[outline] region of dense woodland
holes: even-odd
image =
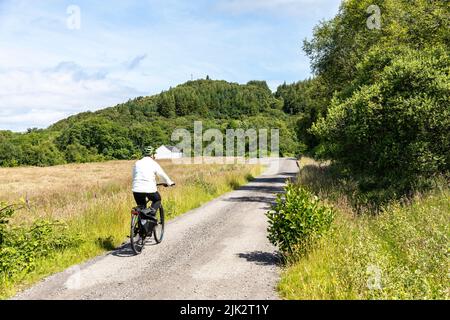
[[[373,0],[350,0],[342,3],[339,13],[331,20],[322,22],[315,28],[313,38],[304,42],[303,48],[311,60],[314,77],[291,84],[283,84],[273,94],[264,81],[251,81],[244,85],[209,79],[191,81],[153,96],[141,97],[102,111],[81,113],[61,121],[44,130],[30,129],[26,133],[0,132],[0,166],[45,166],[65,163],[138,158],[144,146],[170,143],[170,135],[175,128],[192,128],[195,120],[203,120],[203,128],[280,128],[281,155],[297,155],[307,153],[321,159],[330,159],[339,170],[355,179],[362,191],[387,190],[391,194],[407,194],[418,188],[429,187],[436,176],[448,176],[450,161],[450,63],[449,54],[450,34],[449,30],[450,10],[448,1],[414,0],[384,0],[376,1],[382,12],[381,29],[368,28],[366,22],[370,15],[367,11]]]
[[[245,85],[207,79],[191,81],[154,96],[140,97],[114,107],[94,112],[81,113],[61,121],[44,130],[29,129],[27,133],[22,134],[3,131],[0,136],[0,164],[4,166],[30,165],[43,166],[74,162],[86,162],[113,159],[131,159],[139,157],[143,148],[150,145],[170,144],[171,133],[178,128],[193,130],[194,121],[202,120],[204,129],[217,128],[223,131],[229,128],[256,128],[280,128],[280,148],[283,155],[295,155],[303,149],[296,134],[297,118],[283,112],[283,94],[274,95],[268,87],[265,81],[252,81]]]

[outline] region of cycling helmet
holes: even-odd
[[[145,148],[144,151],[144,156],[154,156],[156,152],[155,151],[154,147],[150,146],[149,146]]]

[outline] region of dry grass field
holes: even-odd
[[[0,168],[0,198],[7,201],[13,201],[20,197],[25,197],[27,196],[31,199],[45,199],[57,195],[76,193],[82,190],[93,189],[100,190],[106,186],[112,184],[124,185],[129,183],[133,161],[110,161],[112,162],[80,164],[71,164],[52,167],[30,167],[8,168]]]
[[[33,220],[38,217],[67,220],[79,216],[91,205],[98,202],[109,202],[111,197],[120,198],[129,203],[131,199],[131,181],[132,169],[135,161],[111,161],[100,163],[73,164],[51,167],[42,167],[0,168],[0,201],[11,203],[17,202],[21,199],[26,201],[30,205],[16,216],[22,221]],[[258,166],[231,164],[203,164],[199,165],[189,164],[176,164],[169,160],[158,161],[167,173],[177,184],[176,188],[168,189],[160,188],[164,199],[170,202],[177,199],[180,195],[199,187],[209,194],[213,195],[221,189],[226,192],[227,187],[232,187],[239,184],[239,178],[244,178],[252,174],[257,174]],[[225,186],[220,184],[225,182]]]
[[[17,202],[21,198],[27,201],[33,214],[28,216],[33,218],[42,217],[66,218],[81,213],[83,205],[91,200],[124,190],[130,185],[132,161],[114,161],[102,163],[73,164],[51,167],[0,168],[0,200],[9,203]]]

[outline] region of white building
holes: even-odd
[[[155,159],[175,159],[182,158],[183,154],[179,149],[173,146],[167,146],[163,145],[156,149]]]

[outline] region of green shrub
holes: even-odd
[[[269,240],[278,247],[285,259],[290,260],[294,259],[307,253],[322,236],[326,234],[330,227],[334,218],[334,211],[330,208],[324,205],[320,204],[318,197],[314,195],[302,186],[289,183],[286,187],[284,195],[279,194],[273,207],[267,214],[269,221]]]
[[[66,225],[57,221],[37,220],[30,226],[19,226],[13,227],[8,224],[11,217],[15,212],[15,207],[5,205],[0,203],[0,283],[7,281],[18,275],[32,271],[36,267],[37,259],[51,256],[57,252],[67,248],[79,246],[83,240],[77,235],[69,234],[66,230]]]
[[[11,216],[14,214],[14,207],[11,205],[7,206],[1,203],[0,204],[0,247],[3,243],[6,235],[7,229],[7,225]]]

